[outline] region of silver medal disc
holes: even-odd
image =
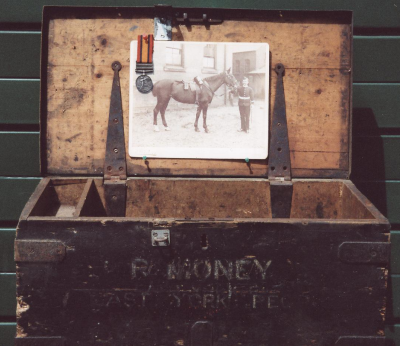
[[[153,85],[152,81],[150,77],[146,75],[140,75],[136,80],[136,86],[139,92],[144,93],[144,94],[148,93],[153,89]]]

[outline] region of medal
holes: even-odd
[[[138,38],[137,59],[136,64],[136,73],[142,73],[142,75],[137,78],[136,82],[136,86],[139,92],[146,94],[150,92],[153,88],[153,84],[151,78],[145,73],[150,73],[154,72],[153,60],[154,40],[154,35],[139,35]]]
[[[150,92],[153,88],[153,84],[151,78],[147,75],[143,74],[136,79],[136,86],[139,92],[146,94]]]

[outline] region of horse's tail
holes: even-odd
[[[158,97],[160,94],[162,90],[164,92],[162,93],[166,93],[171,96],[172,86],[174,82],[173,80],[164,79],[164,80],[157,81],[153,86],[152,93],[154,97]]]

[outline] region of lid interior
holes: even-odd
[[[183,24],[173,26],[173,41],[244,42],[268,42],[270,49],[270,114],[274,105],[276,75],[271,69],[279,62],[285,66],[284,85],[293,178],[348,178],[350,169],[350,122],[352,74],[352,17],[351,12],[254,11],[246,10],[192,10],[188,13],[199,18],[199,13],[206,11],[217,16],[224,15],[222,24],[187,26]],[[126,148],[128,144],[129,58],[130,41],[137,39],[137,35],[154,32],[154,17],[161,9],[149,8],[105,8],[45,7],[43,21],[41,93],[41,159],[43,175],[103,175],[111,87],[113,78],[112,61],[119,60],[122,64],[120,75]],[[231,176],[266,177],[268,170],[268,160],[251,160],[250,164],[242,160],[148,159],[132,158],[127,154],[127,176]]]

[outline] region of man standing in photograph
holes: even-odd
[[[249,81],[247,77],[243,77],[242,86],[237,88],[239,100],[238,104],[239,108],[241,121],[241,127],[237,132],[244,132],[249,133],[250,117],[252,107],[253,109],[254,99],[254,93],[252,88],[247,85],[249,85]]]

